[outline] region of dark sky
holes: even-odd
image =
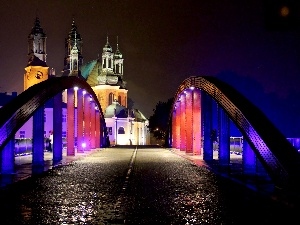
[[[230,0],[174,0],[170,1],[138,0],[111,0],[107,1],[95,0],[2,0],[0,10],[1,19],[0,24],[1,33],[0,50],[0,92],[7,92],[16,91],[20,93],[23,89],[23,81],[24,69],[27,63],[27,37],[32,27],[36,16],[40,18],[41,25],[47,36],[47,63],[49,67],[55,68],[57,76],[63,68],[64,48],[64,40],[70,30],[73,17],[83,40],[83,51],[84,63],[96,58],[101,53],[108,33],[110,43],[115,51],[117,35],[119,39],[119,48],[124,58],[124,78],[127,82],[128,95],[135,103],[134,107],[140,109],[147,117],[151,116],[154,108],[159,101],[166,101],[173,96],[181,82],[188,77],[206,75],[217,76],[243,91],[247,98],[262,99],[266,96],[273,98],[267,102],[273,105],[263,110],[283,107],[284,102],[289,102],[291,96],[295,96],[300,86],[300,31],[296,14],[300,15],[298,1],[284,0],[252,0],[246,1]],[[289,6],[288,23],[281,18],[276,16],[279,6]],[[282,121],[286,119],[284,112],[272,110],[273,120]],[[296,98],[293,107],[286,110],[293,110],[299,105],[300,100]],[[267,103],[261,102],[256,104],[266,107]]]

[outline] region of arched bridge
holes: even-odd
[[[283,187],[288,186],[293,187],[299,183],[299,154],[286,138],[259,109],[240,93],[229,85],[214,77],[204,76],[194,76],[188,78],[181,83],[175,95],[173,104],[169,118],[169,134],[166,141],[168,146],[196,155],[203,155],[203,159],[207,161],[213,160],[213,141],[211,135],[213,130],[212,121],[212,103],[217,104],[218,131],[219,145],[218,155],[220,164],[229,164],[230,158],[230,129],[229,124],[230,120],[234,123],[241,133],[243,137],[243,167],[245,171],[251,172],[255,173],[255,169],[256,159],[260,162],[276,185]]]
[[[243,167],[246,172],[255,173],[255,166],[257,159],[265,169],[275,184],[282,187],[287,186],[297,186],[300,173],[298,152],[283,135],[258,108],[231,86],[213,77],[201,76],[188,78],[182,82],[177,91],[170,115],[169,132],[167,144],[171,147],[196,155],[202,155],[205,161],[213,161],[213,141],[211,134],[213,129],[212,120],[212,104],[217,103],[218,113],[219,163],[225,165],[229,164],[230,158],[230,144],[229,139],[230,135],[229,122],[232,121],[244,137],[243,148]],[[55,77],[35,85],[26,90],[6,105],[0,109],[0,137],[1,173],[11,173],[14,169],[14,141],[15,133],[33,116],[33,144],[32,157],[34,166],[41,166],[44,162],[44,106],[47,101],[53,99],[53,129],[54,133],[53,154],[53,161],[60,161],[62,157],[62,94],[66,89],[67,125],[67,155],[75,155],[75,150],[79,152],[85,151],[80,144],[83,141],[87,143],[86,149],[106,147],[106,126],[102,110],[95,94],[86,81],[77,77]],[[75,132],[77,137],[77,149],[75,149]],[[75,107],[78,111],[75,117]]]
[[[0,142],[1,164],[1,173],[11,173],[14,169],[14,149],[15,145],[14,141],[15,133],[33,116],[33,133],[32,150],[33,166],[42,166],[44,162],[44,106],[47,101],[53,100],[53,161],[60,161],[62,158],[62,112],[63,103],[62,94],[66,89],[67,125],[67,155],[75,155],[75,131],[77,139],[77,151],[80,152],[84,151],[81,141],[87,144],[86,149],[98,148],[106,145],[106,125],[101,107],[96,95],[88,83],[84,80],[74,76],[70,77],[55,77],[34,85],[23,92],[14,99],[0,109]],[[77,113],[75,117],[75,105],[77,110]]]

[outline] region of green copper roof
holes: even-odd
[[[124,106],[120,105],[117,101],[114,101],[112,104],[107,107],[105,113],[104,117],[107,118],[111,118],[115,116],[119,118],[125,118],[129,115],[127,115],[127,110]]]
[[[88,63],[83,65],[81,68],[81,75],[86,79],[87,79],[92,70],[95,66],[97,62],[97,60],[93,60],[89,62]]]
[[[134,117],[136,121],[141,122],[147,121],[148,120],[143,114],[140,110],[136,109],[134,109],[134,116],[132,117]]]

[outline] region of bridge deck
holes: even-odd
[[[18,182],[18,181],[26,179],[32,176],[34,172],[33,168],[32,167],[32,155],[22,155],[24,156],[19,156],[15,157],[15,173],[10,175],[0,175],[0,187],[4,187],[12,183]],[[56,166],[67,165],[72,162],[80,159],[81,158],[93,153],[93,152],[101,150],[102,149],[94,149],[94,150],[83,152],[85,153],[78,153],[77,152],[75,156],[67,156],[66,151],[67,150],[63,150],[63,159],[57,165],[53,165],[52,157],[53,158],[52,152],[45,151],[44,154],[44,166],[43,171],[47,171],[51,169]],[[42,172],[40,171],[35,171],[38,172]]]
[[[197,166],[203,166],[208,168],[215,173],[247,187],[263,195],[270,196],[275,199],[282,201],[287,201],[284,199],[288,199],[292,198],[296,199],[300,199],[300,194],[296,193],[289,193],[288,197],[286,193],[276,192],[275,188],[271,181],[267,179],[263,176],[252,176],[245,177],[242,173],[242,155],[231,154],[230,161],[230,165],[225,168],[219,165],[218,166],[217,152],[214,152],[214,161],[210,163],[205,162],[202,158],[202,156],[194,155],[185,153],[184,151],[180,151],[176,149],[168,149],[172,152],[188,160],[189,160]],[[34,172],[32,165],[32,155],[27,155],[25,156],[19,156],[15,158],[15,174],[7,175],[0,175],[0,188],[4,187],[8,185],[28,178],[32,176]],[[63,152],[63,160],[57,165],[53,165],[52,160],[52,152],[45,152],[45,163],[43,171],[47,171],[52,169],[53,167],[67,165],[73,162],[89,155],[97,151],[101,151],[101,148],[81,153],[76,153],[76,156],[67,156],[65,149]],[[40,173],[42,171],[36,171],[36,173]]]

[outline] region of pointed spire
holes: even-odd
[[[31,58],[34,56],[39,58],[39,60],[46,62],[46,35],[43,30],[40,24],[40,21],[38,17],[36,17],[34,21],[34,25],[31,30],[28,36],[28,53],[27,55]]]
[[[43,37],[46,36],[41,26],[40,25],[40,21],[38,17],[36,17],[34,22],[34,26],[32,27],[31,32],[30,34],[32,35],[41,34]]]
[[[68,53],[71,53],[72,50],[76,50],[78,53],[81,52],[82,40],[80,35],[77,30],[77,25],[76,27],[74,16],[72,20],[71,30],[68,35],[69,37],[67,43],[68,41],[69,48]]]
[[[69,39],[74,40],[76,35],[76,39],[77,41],[75,42],[81,41],[81,39],[80,35],[77,30],[77,27],[75,23],[75,19],[73,17],[72,21],[71,30],[69,33]]]
[[[121,59],[122,58],[122,54],[119,49],[118,39],[118,35],[117,37],[117,47],[116,51],[114,55],[114,58],[118,58]]]
[[[117,37],[117,52],[118,50],[118,35]]]
[[[81,53],[82,51],[82,40],[81,36],[78,31],[77,28],[74,17],[72,17],[72,20],[71,29],[68,34],[68,36],[65,40],[65,47],[66,45],[65,56],[64,61],[63,76],[69,76],[71,72],[78,71],[80,74],[80,70],[83,63],[83,57]]]
[[[75,24],[75,20],[73,16],[72,23],[71,28],[72,26],[71,31],[73,30],[77,30],[77,28]]]
[[[72,28],[71,32],[74,31],[74,44],[71,50],[70,54],[78,54],[78,50],[79,52],[77,45],[77,28],[75,24],[74,17],[72,23]],[[71,35],[73,35],[72,33]],[[76,29],[73,29],[74,28]]]
[[[108,38],[108,33],[107,36],[107,41],[103,49],[103,53],[107,52],[111,52],[112,54],[112,48],[109,43]]]
[[[75,54],[77,54],[79,50],[78,51],[77,42],[76,36],[77,38],[77,33],[75,33],[74,46],[72,47],[71,54],[77,53]]]
[[[77,41],[76,36],[77,38],[77,33],[75,33],[75,42],[74,47],[78,48],[77,47]]]

